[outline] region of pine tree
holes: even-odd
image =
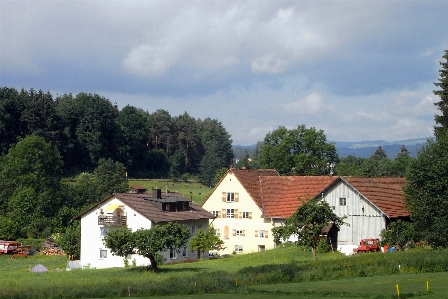
[[[436,125],[434,130],[436,137],[440,135],[441,131],[445,131],[448,127],[448,50],[445,50],[445,54],[443,57],[445,60],[445,62],[439,62],[443,69],[439,70],[440,75],[439,82],[433,84],[441,89],[433,91],[435,95],[440,97],[440,101],[433,104],[441,111],[441,115],[435,115],[435,119]]]

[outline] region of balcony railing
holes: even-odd
[[[98,218],[98,225],[120,226],[123,226],[127,224],[127,217],[125,216],[110,216],[100,215]]]

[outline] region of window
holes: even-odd
[[[235,213],[234,209],[227,209],[226,212],[226,218],[234,218],[234,213]]]
[[[221,236],[220,229],[215,229],[216,236],[220,236],[220,234]]]
[[[239,253],[243,252],[243,246],[241,245],[235,245],[235,250],[233,250],[237,253]]]
[[[235,194],[232,192],[227,192],[226,197],[226,201],[229,202],[234,202],[235,200]]]
[[[249,212],[242,212],[242,218],[251,218],[249,216]]]
[[[188,257],[187,248],[185,245],[183,248],[183,255],[184,259],[186,257]]]
[[[195,227],[193,224],[191,227],[191,233],[194,234],[195,232]]]
[[[243,230],[236,230],[236,236],[243,236],[244,234],[243,235]]]
[[[109,231],[109,227],[100,227],[100,236],[102,237],[106,236]]]
[[[177,252],[175,248],[170,248],[170,259],[177,259]]]
[[[219,217],[219,211],[212,211],[213,216],[218,217]]]
[[[259,230],[258,233],[258,237],[261,238],[265,238],[265,231],[263,230]]]
[[[346,198],[339,198],[339,205],[342,206],[346,206]]]
[[[107,258],[107,250],[103,249],[100,249],[100,258]]]

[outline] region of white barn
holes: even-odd
[[[338,247],[342,245],[358,245],[361,239],[370,238],[379,238],[381,231],[386,228],[391,221],[402,219],[408,220],[410,216],[404,205],[404,195],[403,188],[405,184],[405,179],[400,177],[392,178],[381,177],[377,178],[359,177],[351,177],[345,176],[338,178],[324,190],[314,199],[321,199],[326,201],[338,216],[342,216],[347,217],[343,220],[348,224],[340,227],[337,243]]]

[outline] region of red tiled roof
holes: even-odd
[[[265,217],[282,218],[290,217],[297,209],[302,204],[302,200],[305,200],[313,198],[320,194],[325,188],[337,179],[337,177],[325,176],[283,176],[275,177],[272,176],[268,177],[260,177],[260,187],[262,195],[263,214]]]
[[[365,197],[386,214],[390,218],[405,217],[410,215],[404,205],[404,195],[403,188],[405,185],[405,179],[398,177],[392,178],[380,177],[376,178],[362,177],[355,177],[343,176],[341,178],[351,185]]]
[[[259,169],[255,170],[251,169],[230,169],[229,172],[234,174],[238,180],[259,207],[262,208],[261,196],[260,192],[259,177],[262,176],[267,176],[280,177],[278,172],[273,169]]]

